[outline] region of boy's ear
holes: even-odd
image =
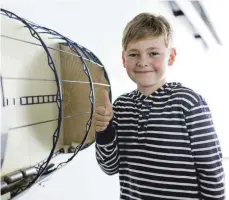
[[[122,51],[122,58],[123,66],[125,69],[125,60],[124,51]]]
[[[172,66],[175,61],[176,55],[177,55],[176,50],[175,48],[172,48],[170,53],[168,62],[168,66]]]

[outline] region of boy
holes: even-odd
[[[120,96],[111,107],[108,95],[104,90],[105,105],[96,107],[93,117],[93,122],[96,127],[96,158],[102,170],[109,175],[119,173],[120,185],[120,199],[139,200],[169,200],[199,200],[224,199],[224,173],[222,165],[222,155],[218,139],[214,129],[209,108],[204,99],[192,90],[183,86],[179,83],[167,83],[165,76],[167,65],[171,66],[175,62],[176,50],[171,46],[172,38],[172,31],[169,23],[165,18],[146,13],[141,13],[128,23],[124,31],[122,57],[124,66],[129,76],[137,85],[137,90]]]

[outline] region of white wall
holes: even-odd
[[[121,63],[121,41],[122,31],[126,23],[137,14],[141,12],[151,12],[163,14],[170,19],[175,28],[175,43],[178,53],[176,64],[169,71],[169,80],[180,81],[186,85],[191,87],[204,96],[212,109],[214,119],[223,150],[224,156],[229,156],[228,140],[227,115],[229,108],[224,106],[228,99],[228,89],[229,83],[227,80],[229,72],[227,61],[227,55],[225,50],[227,46],[222,49],[213,49],[209,52],[206,52],[200,42],[195,41],[187,30],[190,30],[183,22],[183,20],[174,18],[164,3],[158,1],[144,0],[119,0],[113,1],[99,0],[95,1],[91,0],[73,1],[48,1],[44,3],[36,1],[31,2],[25,1],[19,1],[2,1],[2,7],[34,22],[55,30],[93,51],[100,59],[107,69],[112,85],[114,99],[123,93],[135,89],[134,84],[129,80]],[[117,175],[110,177],[101,172],[97,164],[95,158],[94,146],[93,146],[77,155],[73,162],[53,175],[50,180],[44,183],[45,187],[37,185],[19,199],[22,200],[55,199],[106,200],[117,200],[119,196],[119,184]],[[217,4],[211,3],[210,9],[215,8]],[[218,11],[218,16],[223,14]],[[225,29],[221,26],[221,31]],[[224,11],[223,15],[228,14]]]

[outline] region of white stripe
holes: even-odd
[[[155,98],[160,99],[167,98],[181,94],[183,94],[187,95],[191,97],[197,102],[199,101],[192,95],[188,93],[182,92],[175,92],[170,95],[156,96],[152,97]],[[180,97],[185,98],[183,96]],[[167,92],[168,91],[164,92],[167,93]],[[160,93],[163,94],[163,92]]]
[[[114,124],[115,124],[117,127],[118,123],[115,118],[114,118],[112,122]]]
[[[130,164],[135,166],[139,166],[146,167],[150,169],[158,169],[172,171],[177,171],[192,172],[196,172],[195,169],[192,169],[178,168],[162,167],[150,165],[138,163],[133,162],[129,161],[123,161],[120,163],[125,164]]]
[[[136,170],[128,168],[119,168],[119,169],[124,171],[125,169],[125,171],[134,172],[147,175],[151,176],[155,176],[164,177],[172,178],[181,179],[179,178],[183,179],[181,178],[186,179],[194,179],[194,180],[198,178],[190,176],[185,176],[169,175],[157,173],[148,172],[139,170]]]
[[[162,197],[166,199],[176,199],[176,200],[181,197],[171,196],[157,195],[155,194],[143,192],[140,192],[136,190],[133,190],[133,189],[122,186],[121,188],[123,188],[129,190],[129,191],[134,192],[141,195],[145,195],[153,197],[159,197],[163,198]],[[188,198],[182,197],[182,200],[192,200],[196,199],[194,200],[198,200],[200,199],[192,198]]]
[[[200,137],[203,137],[211,135],[215,135],[216,134],[213,130],[213,132],[206,133],[194,135],[189,137],[191,137],[191,139],[192,139]]]
[[[182,190],[174,189],[160,188],[149,186],[142,185],[128,181],[129,180],[122,180],[119,182],[124,183],[125,183],[141,188],[152,189],[160,191],[173,192],[177,192],[188,193],[197,194],[198,192],[198,191]]]
[[[214,125],[210,125],[202,127],[200,127],[191,129],[187,129],[191,132],[197,131],[205,129],[214,128]]]
[[[191,148],[187,147],[179,147],[171,146],[159,145],[147,144],[143,144],[144,146],[153,147],[164,149],[174,149],[185,150],[189,150],[190,152]],[[130,143],[123,142],[119,142],[120,146],[121,144],[124,145],[140,145],[140,144],[136,142]]]
[[[112,161],[116,159],[115,163],[112,163],[113,166],[116,162],[117,164],[117,161],[120,159],[117,158],[118,154],[117,156],[118,150],[117,145],[112,154],[106,156],[109,157],[107,158],[112,157],[113,154],[116,154],[113,158],[108,160],[106,163],[106,165],[107,165],[112,162]]]
[[[118,170],[117,168],[115,171],[108,172],[110,171],[105,170],[100,166],[103,172],[109,175],[115,174],[119,171]]]
[[[202,185],[200,185],[200,187],[206,190],[211,191],[217,191],[224,190],[226,188],[224,186],[219,188],[208,188]]]
[[[154,98],[161,99],[168,98],[172,96],[173,95],[164,95],[162,96],[154,96]]]
[[[153,104],[160,105],[172,102],[177,100],[180,101],[178,100],[183,101],[185,101],[191,105],[192,107],[194,104],[192,102],[187,99],[186,99],[183,97],[175,97],[170,99],[169,99],[165,101],[161,101],[157,102],[158,101],[154,101],[151,99],[146,99],[145,102],[150,103],[153,105]],[[136,105],[132,102],[128,102],[129,103],[131,103],[132,105]],[[139,102],[138,105],[140,105],[143,103]],[[124,104],[127,102],[125,102],[121,102]]]
[[[140,110],[139,108],[140,114],[140,116],[142,112],[149,112],[151,110],[146,108],[141,108]]]
[[[133,124],[131,123],[127,124],[119,123],[120,128],[121,127],[126,127],[124,126],[132,128],[130,127],[132,126],[133,127],[137,127],[139,125],[137,124]]]
[[[208,172],[212,172],[216,170],[221,169],[222,171],[222,166],[220,166],[210,169],[197,167],[199,171],[200,170],[207,171]]]
[[[133,199],[138,200],[142,200],[142,199],[132,196],[126,193],[122,193],[121,191],[121,195],[126,196],[130,198],[131,198],[131,200]],[[127,198],[123,199],[123,200],[127,200],[125,199]]]
[[[129,109],[136,110],[136,108],[134,107],[128,106],[124,106],[118,105],[117,104],[116,109],[120,108],[118,109],[126,109],[124,110]]]
[[[220,176],[224,176],[224,171],[218,174],[212,175],[208,175],[201,173],[198,174],[204,177],[213,178],[218,178]]]
[[[120,177],[126,177],[138,180],[145,181],[151,183],[158,183],[168,185],[172,185],[170,184],[175,185],[179,185],[184,186],[184,185],[185,184],[185,186],[192,186],[195,187],[199,185],[192,183],[181,183],[176,182],[164,181],[159,181],[151,179],[143,178],[136,177],[134,176],[124,174],[126,175],[124,175],[120,174]]]
[[[141,152],[148,153],[154,155],[162,155],[176,157],[185,157],[192,158],[192,155],[184,154],[180,154],[164,153],[154,151],[150,151],[138,149],[126,149],[120,148],[119,151],[122,152],[120,151],[129,152]]]
[[[120,133],[126,132],[133,133],[137,133],[137,130],[119,130],[118,128],[117,132],[122,132]]]
[[[116,141],[117,136],[115,136],[114,140],[111,142],[107,144],[103,145],[96,143],[97,147],[99,148],[100,147],[104,148],[109,147],[113,145],[114,145],[114,141]]]
[[[160,118],[149,118],[148,121],[159,121],[157,120],[164,121],[185,121],[185,119],[181,118],[162,118],[158,117]]]
[[[96,147],[98,148],[97,151],[101,154],[102,154],[103,159],[107,157],[105,153],[101,150],[104,150],[99,148],[101,147]],[[97,146],[97,145],[96,144],[96,146]]]
[[[219,155],[220,156],[221,151],[218,151],[218,152],[210,154],[202,155],[197,155],[193,156],[196,158],[203,158],[212,157],[216,155]]]
[[[118,159],[116,155],[113,159],[109,160],[108,161],[104,163],[99,163],[105,168],[111,168],[112,166],[113,169],[118,167],[118,164],[117,164],[119,161],[119,156]],[[112,161],[115,160],[115,162],[110,164],[108,164]]]
[[[128,104],[135,105],[135,104],[131,98],[131,101],[125,101],[119,100],[119,103]]]
[[[99,146],[98,151],[105,157],[106,157],[110,156],[114,154],[114,152],[115,152],[119,151],[117,149],[117,145],[116,145],[110,150],[112,151],[109,150],[108,152],[106,148],[100,148]]]
[[[182,100],[186,102],[191,106],[194,106],[194,104],[190,101],[187,99],[183,97],[182,96]]]
[[[171,105],[166,105],[162,107],[151,107],[152,110],[161,110],[162,108],[162,110],[166,108],[179,107],[183,105],[181,104],[175,104]],[[128,109],[136,110],[137,111],[135,112],[140,111],[135,108],[136,107],[126,106],[116,106],[116,108],[123,109],[125,110]],[[145,111],[149,109],[144,109],[146,108],[140,110],[145,110]],[[171,113],[170,111],[169,113]]]
[[[217,160],[205,162],[195,162],[198,164],[214,164],[219,162],[220,163],[221,163],[221,159],[217,159]]]
[[[123,139],[129,139],[142,140],[146,140],[157,141],[166,142],[164,141],[169,142],[185,143],[189,143],[189,141],[187,140],[169,139],[160,138],[152,137],[147,137],[139,138],[135,136],[118,136],[118,138]]]
[[[184,109],[184,110],[188,112],[189,110],[189,109],[185,107],[185,106],[181,104],[180,107]]]
[[[140,123],[148,122],[149,121],[146,119],[142,119],[138,121],[138,127],[140,127]],[[148,124],[150,123],[146,123]]]
[[[106,153],[109,153],[113,151],[114,149],[113,148],[109,149],[108,148],[104,148],[105,151],[106,149]]]
[[[157,113],[155,112],[149,114],[152,115],[157,115],[170,114],[183,114],[183,112],[181,111],[173,111],[167,112],[169,111],[164,111],[162,112]]]
[[[190,93],[184,92],[176,92],[171,95],[171,96],[181,94],[187,95],[194,99],[197,103],[199,101],[196,99],[197,98],[190,94],[191,93],[193,92],[190,90],[185,90],[190,92]],[[176,91],[180,89],[178,89],[173,90]],[[182,90],[184,90],[183,88]]]
[[[96,158],[99,160],[103,161],[105,159],[103,158],[102,158],[99,152],[100,151],[96,151]]]
[[[200,141],[191,143],[191,145],[205,144],[208,143],[216,141],[218,141],[218,138],[213,138],[215,139],[211,139],[204,141]]]
[[[211,181],[205,180],[200,178],[199,181],[205,183],[214,185],[215,188],[216,184],[219,184],[224,183],[224,179],[222,178],[219,182],[217,178],[216,180],[218,181]]]
[[[208,119],[205,119],[197,121],[186,123],[186,125],[192,125],[204,122],[212,122],[212,119],[210,118],[206,118]]]
[[[100,163],[100,167],[106,172],[112,172],[116,170],[117,170],[118,167],[116,166],[112,168],[109,168],[109,166],[105,166]]]
[[[123,99],[125,100],[129,100],[133,101],[133,97],[125,96],[121,95],[123,96],[120,96],[118,102]]]
[[[158,131],[147,130],[147,133],[154,134],[160,134],[169,135],[173,135],[178,136],[179,135],[184,136],[188,136],[188,133],[182,133],[176,132],[172,132]],[[121,133],[125,132],[126,133],[130,132],[133,133],[137,133],[137,130],[119,130],[118,128],[117,132],[121,132]]]
[[[177,108],[182,107],[184,106],[181,104],[173,104],[171,105],[167,105],[163,107],[151,107],[152,110],[165,110],[163,109],[168,108],[179,107]]]
[[[206,150],[206,151],[218,148],[221,146],[218,145],[214,145],[216,146],[208,147],[204,148],[192,149],[193,152],[203,151]]]
[[[202,112],[200,113],[194,114],[186,117],[186,119],[189,119],[200,116],[205,115],[212,114],[209,112]]]
[[[180,164],[193,165],[194,167],[194,163],[193,162],[179,161],[174,161],[166,160],[158,159],[148,158],[144,156],[145,157],[138,156],[134,156],[130,155],[132,156],[124,155],[120,155],[120,159],[121,157],[126,158],[133,158],[141,160],[153,161],[159,163],[165,163]]]
[[[190,110],[190,111],[194,111],[195,110],[204,108],[205,110],[205,108],[209,109],[210,108],[206,105],[198,105],[200,106],[196,106],[191,109]]]
[[[160,124],[154,124],[150,123],[152,124],[147,124],[147,127],[162,127],[175,128],[186,128],[186,126],[180,125],[174,125]]]
[[[147,102],[158,105],[163,104],[164,104],[178,100],[179,102],[179,100],[183,100],[187,102],[192,106],[195,105],[187,99],[186,99],[183,97],[175,97],[173,98],[166,100],[168,101],[163,101],[157,102],[152,100],[148,101]]]
[[[125,120],[129,120],[138,121],[138,118],[128,117],[124,117],[120,118],[120,121]]]
[[[117,114],[130,114],[134,115],[139,116],[139,113],[138,112],[134,112],[128,111],[130,112],[122,111],[117,111]]]
[[[216,198],[218,198],[216,200],[219,198],[221,198],[225,196],[225,194],[217,195],[210,195],[203,192],[201,192],[202,195],[207,197]]]

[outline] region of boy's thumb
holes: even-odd
[[[105,107],[107,111],[112,112],[112,105],[110,101],[109,95],[107,90],[104,89],[103,92],[103,100],[105,104]]]

